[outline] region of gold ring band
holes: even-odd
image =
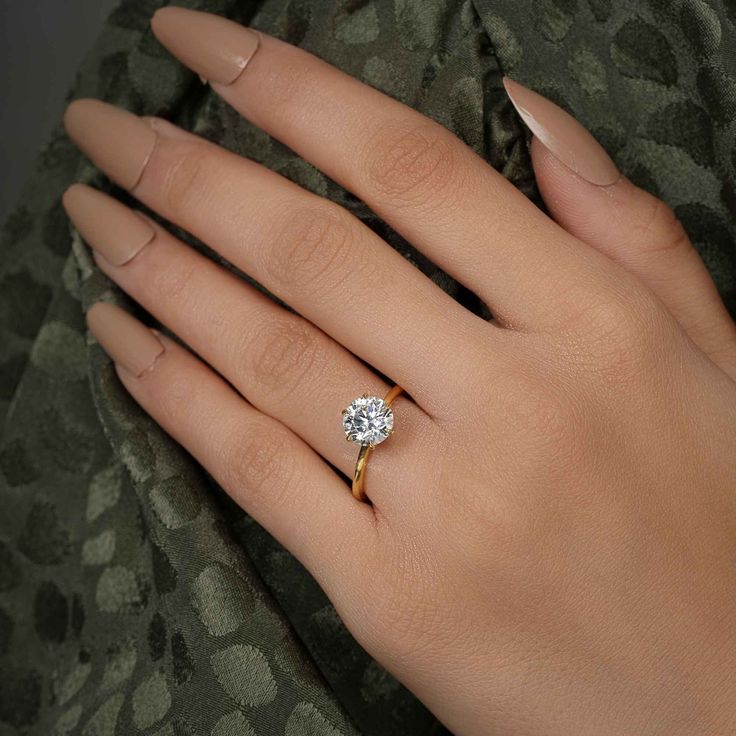
[[[367,461],[374,446],[370,444],[361,445],[356,463],[352,485],[352,494],[358,500],[364,502],[369,502],[364,490],[364,484]],[[392,403],[404,390],[398,385],[395,385],[388,393],[383,400],[386,406],[390,407]]]

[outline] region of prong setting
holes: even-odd
[[[342,421],[346,439],[362,446],[374,447],[382,442],[392,434],[394,418],[392,409],[382,398],[365,393],[352,401],[350,405],[342,412]]]

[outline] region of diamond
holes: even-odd
[[[364,395],[355,399],[342,413],[343,426],[347,439],[362,445],[368,445],[373,446],[379,444],[389,437],[393,430],[394,415],[391,407],[380,397]]]

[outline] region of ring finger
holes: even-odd
[[[285,424],[346,475],[351,476],[355,465],[356,445],[346,442],[339,423],[340,411],[358,393],[365,392],[384,397],[390,386],[346,350],[306,320],[290,312],[194,250],[149,219],[144,219],[116,200],[88,187],[74,184],[65,194],[63,203],[71,219],[94,250],[99,267],[154,316],[174,332],[241,392],[255,407]],[[385,508],[380,488],[389,488],[396,480],[392,455],[414,456],[418,448],[406,446],[415,438],[429,436],[433,422],[419,407],[402,397],[395,404],[402,430],[386,445],[379,461],[371,464],[371,496]]]
[[[390,390],[386,382],[318,328],[284,308],[172,236],[152,220],[144,219],[116,200],[88,187],[74,184],[64,195],[64,206],[75,225],[94,250],[99,267],[156,318],[176,333],[180,338],[239,390],[254,406],[285,424],[346,475],[351,476],[355,466],[356,445],[346,442],[339,423],[340,411],[361,391],[383,397]],[[401,417],[402,431],[385,447],[404,454],[411,437],[426,437],[433,421],[413,403],[402,396],[396,400],[396,411]],[[385,462],[371,463],[372,489],[381,489],[392,479],[384,472],[392,462],[382,452]]]

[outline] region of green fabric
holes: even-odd
[[[447,733],[420,704],[356,645],[319,589],[299,564],[233,504],[200,468],[137,407],[117,382],[108,358],[85,337],[83,314],[91,302],[104,297],[136,309],[95,267],[84,244],[69,227],[58,198],[73,179],[110,187],[77,153],[59,128],[43,151],[20,204],[3,229],[0,271],[0,398],[4,420],[0,457],[0,734],[111,736],[115,734],[250,736],[430,735]],[[228,15],[309,50],[448,126],[537,202],[524,130],[502,89],[503,72],[561,102],[603,141],[624,172],[674,206],[702,253],[732,311],[736,306],[736,251],[734,247],[736,84],[736,10],[715,0],[205,0],[190,0],[188,6]],[[485,312],[476,298],[430,264],[354,198],[281,145],[241,119],[159,46],[147,28],[157,0],[127,0],[118,7],[80,72],[73,96],[97,96],[140,113],[161,115],[264,164],[354,212],[470,309]]]

